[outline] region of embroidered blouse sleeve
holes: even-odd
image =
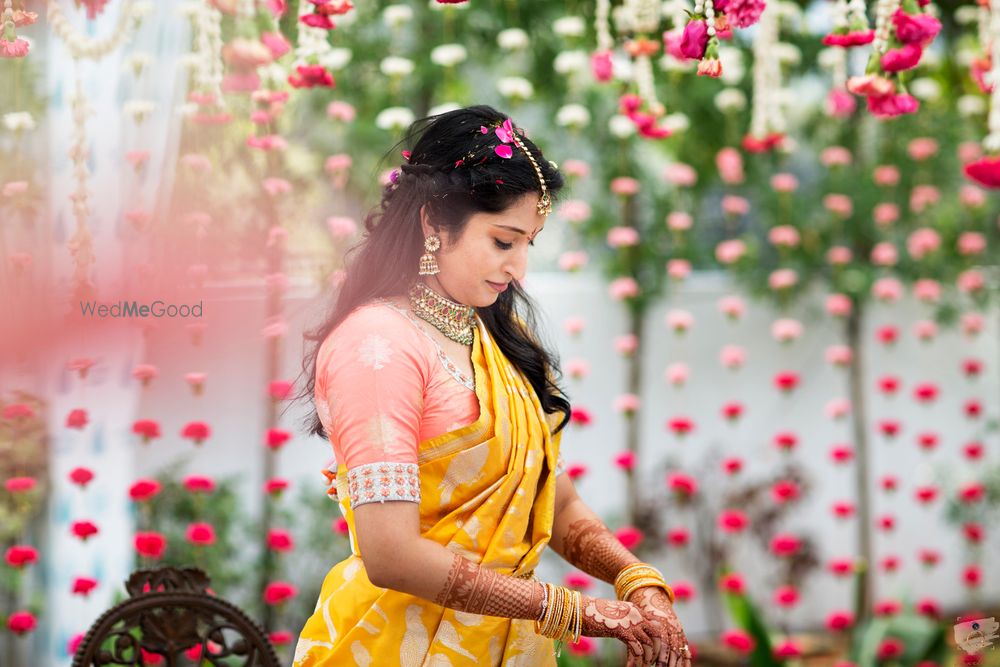
[[[426,345],[415,328],[386,306],[367,306],[351,314],[334,332],[319,356],[329,417],[328,432],[336,457],[347,469],[351,508],[370,502],[393,500],[420,502],[420,492],[417,458],[423,398],[429,374]]]

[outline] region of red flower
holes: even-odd
[[[846,48],[864,45],[871,43],[874,39],[874,30],[867,30],[839,34],[835,33],[828,34],[822,39],[822,43],[827,46],[834,46]]]
[[[878,424],[879,431],[885,436],[890,439],[898,435],[901,429],[901,424],[895,420],[881,420]]]
[[[31,612],[25,611],[18,611],[11,614],[8,618],[7,627],[13,632],[18,635],[23,635],[34,630],[37,624],[34,616]]]
[[[978,587],[982,581],[982,574],[980,566],[973,564],[967,566],[963,569],[962,576],[963,582],[967,587],[972,588]]]
[[[85,542],[89,538],[98,533],[98,527],[92,522],[85,520],[72,522],[70,527],[73,535]]]
[[[31,477],[13,477],[5,480],[5,489],[10,493],[25,493],[30,491],[35,488],[37,481]]]
[[[97,580],[89,577],[78,577],[74,579],[72,587],[72,593],[86,597],[97,585]]]
[[[963,168],[964,173],[967,178],[974,181],[987,188],[1000,188],[1000,156],[993,156],[991,157],[985,157],[973,162],[966,164]]]
[[[291,643],[294,638],[292,633],[288,631],[276,631],[269,633],[268,637],[272,644],[279,646]]]
[[[914,608],[917,613],[935,619],[940,618],[941,611],[938,602],[932,598],[923,598],[915,603]]]
[[[83,467],[76,467],[69,474],[70,481],[80,486],[81,488],[85,488],[94,478],[94,474],[90,469]]]
[[[925,567],[932,567],[936,565],[940,562],[941,556],[938,551],[931,549],[921,549],[918,553],[918,558]]]
[[[826,627],[830,630],[836,632],[844,631],[850,629],[854,623],[854,616],[850,611],[842,610],[837,610],[832,612],[827,616],[826,623]]]
[[[335,3],[330,0],[310,0],[315,6],[314,12],[318,14],[327,15],[344,15],[355,7],[347,0],[340,3]],[[457,0],[457,2],[465,2],[468,0]]]
[[[881,392],[887,395],[891,395],[898,391],[900,384],[899,378],[891,375],[887,375],[881,377],[878,381],[878,387]]]
[[[741,595],[745,592],[745,583],[743,577],[738,573],[732,572],[734,573],[727,573],[720,578],[719,585],[720,589],[725,592],[734,594]]]
[[[295,586],[289,583],[279,581],[270,583],[266,586],[263,597],[265,603],[269,605],[278,605],[288,601],[297,594],[297,590]]]
[[[268,388],[268,393],[270,397],[276,400],[287,400],[290,396],[295,383],[285,380],[274,380],[269,383]]]
[[[682,473],[670,473],[667,477],[667,485],[672,491],[679,495],[688,497],[695,494],[698,489],[697,481],[694,478]]]
[[[679,416],[668,420],[667,424],[667,428],[680,438],[690,433],[694,428],[694,422],[687,417]]]
[[[707,23],[703,20],[690,20],[685,26],[679,47],[681,52],[686,58],[699,60],[704,57],[709,38],[707,30],[708,28]]]
[[[132,432],[141,436],[143,439],[144,444],[148,444],[152,439],[160,437],[161,433],[159,423],[153,420],[138,420],[133,423]]]
[[[984,450],[982,443],[978,442],[970,442],[963,446],[963,452],[966,457],[971,460],[977,460],[982,457]]]
[[[876,657],[880,661],[887,661],[899,657],[904,652],[904,645],[902,641],[896,638],[890,637],[882,640],[877,649]]]
[[[685,581],[677,581],[670,584],[671,587],[674,592],[676,601],[681,602],[688,601],[694,598],[695,594],[695,588],[693,584]]]
[[[294,541],[292,536],[288,531],[281,529],[270,529],[267,535],[267,547],[275,551],[285,552],[290,551],[294,548]]]
[[[586,465],[579,463],[566,465],[566,474],[574,481],[580,478],[587,473],[588,469]]]
[[[898,485],[898,480],[895,476],[889,475],[884,475],[880,480],[880,485],[884,491],[889,492],[895,491]]]
[[[266,493],[276,496],[288,488],[289,483],[286,479],[280,478],[273,478],[266,481],[264,489]]]
[[[897,614],[902,610],[902,606],[899,601],[892,599],[886,599],[875,602],[873,610],[875,615],[883,617],[893,616]]]
[[[751,153],[762,153],[774,150],[783,143],[785,136],[780,133],[772,133],[763,138],[758,138],[751,135],[746,135],[741,142],[742,147],[747,151]]]
[[[335,81],[333,77],[325,68],[320,65],[300,65],[296,67],[296,74],[288,75],[288,82],[295,88],[301,88],[326,87],[331,88],[335,86]]]
[[[725,403],[722,408],[722,414],[728,421],[736,421],[741,417],[744,411],[744,404],[734,401]]]
[[[35,416],[35,411],[30,405],[22,403],[13,403],[4,407],[2,413],[3,420],[28,419]]]
[[[88,422],[88,414],[86,410],[82,409],[73,409],[68,415],[66,421],[66,426],[70,428],[83,429]]]
[[[325,15],[317,13],[313,13],[309,14],[306,14],[299,17],[300,21],[307,26],[329,30],[335,29],[335,24]]]
[[[779,372],[774,377],[773,381],[776,388],[784,392],[789,392],[793,390],[798,386],[800,379],[798,374],[794,372]]]
[[[749,522],[744,512],[740,510],[731,509],[721,511],[718,517],[718,525],[721,530],[728,533],[737,533],[742,531],[747,527]]]
[[[732,475],[739,473],[742,469],[743,465],[743,461],[738,457],[729,457],[723,460],[722,465],[723,469],[727,474]]]
[[[981,360],[973,358],[969,358],[962,361],[962,370],[965,375],[969,377],[976,377],[980,375],[983,368],[983,364]]]
[[[680,527],[668,531],[666,538],[667,541],[671,546],[682,547],[687,545],[689,541],[689,532],[686,528]]]
[[[968,399],[963,405],[963,411],[966,417],[972,418],[976,418],[980,416],[982,412],[982,404],[976,399]]]
[[[962,486],[959,490],[958,497],[961,502],[967,504],[975,503],[983,500],[985,493],[985,488],[983,484],[974,482]]]
[[[850,445],[844,444],[836,444],[831,447],[830,454],[831,459],[836,463],[846,463],[853,459],[854,451]]]
[[[876,330],[876,339],[881,343],[887,345],[891,345],[897,342],[899,335],[897,327],[890,325],[885,325]]]
[[[134,546],[139,555],[146,558],[157,559],[161,558],[166,548],[166,540],[162,534],[155,532],[136,532],[134,540]]]
[[[160,492],[161,488],[160,483],[152,479],[140,479],[133,484],[129,490],[129,495],[132,500],[136,502],[144,502],[150,500]]]
[[[799,538],[794,535],[786,533],[778,533],[772,539],[770,543],[770,548],[771,552],[778,556],[790,556],[795,554],[799,549],[801,545]]]
[[[775,482],[771,489],[771,495],[773,500],[778,504],[797,499],[800,492],[798,485],[794,481],[788,480],[780,480]]]
[[[723,632],[721,636],[721,642],[728,647],[742,654],[748,654],[754,650],[755,642],[751,635],[744,631],[738,629],[734,629]]]
[[[901,560],[896,556],[890,555],[883,558],[880,562],[880,568],[885,572],[893,572],[897,570]]]
[[[577,642],[568,644],[568,647],[571,654],[578,656],[588,656],[593,654],[597,650],[597,646],[594,640],[585,636],[581,636]]]
[[[194,493],[198,492],[207,493],[213,492],[215,488],[215,482],[211,477],[191,475],[185,478],[183,482],[184,487],[190,492]]]
[[[332,526],[332,530],[339,535],[346,536],[349,532],[349,525],[344,517],[339,517],[333,521]]]
[[[924,450],[930,450],[935,448],[939,443],[939,437],[936,433],[930,432],[925,432],[918,434],[917,439],[919,446]]]
[[[855,507],[853,503],[849,501],[838,501],[833,504],[831,508],[834,515],[839,518],[847,518],[852,517],[855,511]]]
[[[269,428],[266,434],[266,446],[273,450],[279,450],[291,437],[291,432],[283,429]]]
[[[775,590],[773,598],[775,603],[780,607],[789,608],[797,604],[799,600],[799,595],[798,591],[795,587],[786,585],[787,586],[781,586]]]
[[[208,424],[204,422],[196,421],[187,423],[182,429],[181,436],[194,441],[195,445],[201,445],[203,441],[210,436],[211,430]]]
[[[914,398],[919,401],[925,403],[931,402],[937,398],[939,391],[938,387],[932,383],[920,383],[914,389]]]
[[[790,451],[796,447],[798,443],[798,438],[796,434],[791,432],[778,432],[773,438],[774,445],[779,449],[785,451]]]
[[[639,529],[631,526],[625,526],[615,531],[615,536],[622,545],[627,549],[631,550],[641,544],[643,536]]]
[[[592,417],[590,412],[584,408],[576,407],[571,409],[570,418],[570,422],[581,426],[589,426],[592,422]]]
[[[938,493],[937,487],[930,485],[928,486],[922,486],[917,488],[915,492],[916,499],[923,504],[927,504],[934,501],[937,497]]]
[[[895,526],[895,517],[891,514],[886,514],[876,518],[876,525],[882,530],[888,532],[894,530]]]
[[[927,14],[910,15],[898,8],[891,20],[896,28],[896,37],[902,44],[917,44],[925,46],[931,42],[937,35],[942,27],[939,20]]]
[[[922,56],[923,50],[918,44],[906,44],[900,48],[887,50],[881,58],[881,65],[884,70],[888,72],[897,72],[911,69],[917,66]]]
[[[575,590],[585,591],[591,589],[593,585],[593,580],[587,574],[580,572],[572,572],[567,574],[564,580],[566,586]]]
[[[197,546],[208,546],[214,544],[216,538],[214,528],[210,523],[199,522],[189,524],[186,531],[186,537],[188,541]]]
[[[869,112],[878,117],[889,118],[911,113],[915,113],[919,108],[919,103],[913,96],[906,94],[890,94],[882,96],[871,96],[867,98]]]
[[[5,560],[8,565],[19,569],[37,562],[38,558],[38,553],[36,549],[30,546],[20,545],[15,545],[8,548],[5,554]]]
[[[827,566],[830,572],[836,576],[844,576],[852,574],[854,570],[854,563],[852,559],[849,558],[831,559]]]

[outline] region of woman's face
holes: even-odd
[[[424,277],[429,287],[456,302],[475,307],[487,307],[493,304],[510,281],[523,279],[526,271],[528,247],[544,226],[545,218],[538,213],[536,206],[539,197],[538,193],[528,193],[503,213],[476,213],[471,216],[461,235],[457,239],[449,237],[446,228],[440,231],[442,246],[435,254],[440,273]],[[435,232],[430,225],[426,212],[422,210],[422,225],[425,238]]]

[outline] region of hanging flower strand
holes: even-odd
[[[7,58],[22,58],[28,55],[30,45],[28,41],[17,36],[15,28],[24,25],[29,25],[37,18],[36,14],[21,11],[14,13],[12,0],[5,0],[3,13],[0,19],[0,57]]]
[[[719,39],[729,39],[733,28],[746,28],[758,22],[767,4],[762,0],[695,0],[695,6],[683,33],[680,49],[685,57],[699,60],[698,75],[716,77],[721,76],[722,70],[718,55]]]
[[[865,0],[837,0],[833,10],[833,31],[822,39],[822,43],[827,46],[847,48],[869,44],[875,39],[875,31],[870,28],[867,16]]]
[[[982,143],[987,155],[980,159],[965,165],[964,170],[966,177],[988,188],[1000,188],[1000,86],[994,84],[1000,74],[1000,0],[990,0],[990,16],[988,34],[991,66],[988,80],[991,84],[990,101],[990,108],[987,122],[988,132]]]

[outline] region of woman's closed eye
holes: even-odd
[[[495,245],[500,249],[505,250],[509,250],[513,248],[513,243],[505,242],[498,239],[494,239]],[[529,240],[530,247],[535,245],[533,240]]]

